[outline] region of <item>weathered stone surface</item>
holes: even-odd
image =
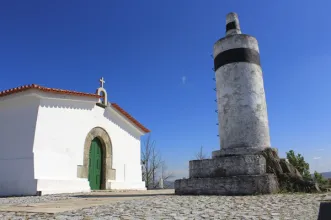
[[[279,184],[280,189],[283,190],[293,192],[319,192],[320,190],[318,186],[312,181],[304,180],[301,175],[294,166],[289,163],[284,159],[280,159],[278,156],[277,151],[271,148],[267,148],[264,151],[257,153],[264,156],[266,160],[266,169],[267,173],[271,173],[277,175],[277,180]]]
[[[243,155],[250,154],[256,154],[259,152],[261,152],[261,150],[260,148],[244,147],[240,147],[238,148],[223,148],[219,150],[213,151],[212,154],[212,158],[227,156]]]
[[[259,152],[258,154],[262,155],[265,157],[266,161],[266,172],[268,173],[272,173],[277,175],[283,173],[282,167],[281,167],[280,163],[280,159],[278,156],[277,151],[271,148],[267,148],[264,150]]]
[[[88,174],[88,169],[87,169],[82,165],[77,165],[77,177],[80,178],[85,178]]]
[[[264,174],[262,175],[253,175],[237,176],[225,177],[203,178],[199,178],[181,179],[175,181],[175,193],[178,195],[241,195],[264,194],[273,193],[278,191],[278,184],[276,176],[272,174]]]
[[[295,169],[296,170],[294,166],[288,162],[287,163],[286,159],[282,158],[281,160],[280,158],[280,164],[284,173],[295,173]]]
[[[319,185],[313,182],[314,181],[305,180],[295,174],[291,173],[285,173],[277,175],[277,177],[279,184],[281,190],[283,190],[291,192],[304,192],[309,193],[320,192],[320,190],[318,186]]]
[[[265,158],[261,155],[241,155],[239,156],[217,157],[217,158],[201,160],[193,160],[189,162],[189,177],[192,178],[218,177],[232,176],[243,175],[258,175],[266,173],[266,162]]]
[[[241,34],[240,26],[238,16],[237,14],[232,12],[233,13],[229,13],[226,18],[226,22],[227,26],[232,23],[233,25],[234,23],[234,27],[232,28],[226,29],[226,36],[237,34]]]
[[[285,159],[281,158],[283,159],[280,159],[280,164],[282,168],[284,173],[292,173],[302,178],[302,176],[296,168],[290,163]]]
[[[223,65],[219,65],[215,66],[216,90],[218,107],[219,127],[220,140],[222,149],[247,148],[254,148],[262,150],[266,147],[270,147],[270,140],[267,111],[263,81],[263,76],[261,66],[257,64],[259,61],[259,50],[258,41],[254,37],[235,31],[229,31],[226,36],[217,41],[214,45],[213,53],[214,59],[214,64],[216,64],[219,57],[227,56],[224,59],[232,60],[234,62],[229,62]],[[248,59],[242,61],[241,55],[236,53],[232,55],[226,52],[232,51],[237,49],[248,50],[256,54],[258,58],[258,62],[252,62]],[[234,21],[239,29],[239,21],[238,16],[230,12],[227,16],[227,21]],[[246,58],[250,57],[247,54]]]
[[[190,179],[186,180],[176,180],[175,189],[176,194],[219,194],[223,195],[232,194],[242,194],[269,193],[278,190],[278,186],[277,177],[284,173],[276,150],[271,149],[267,110],[262,70],[260,64],[259,47],[256,38],[245,34],[241,34],[240,29],[238,16],[234,13],[227,14],[227,36],[217,41],[214,45],[214,53],[213,51],[219,124],[219,132],[221,149],[212,153],[212,160],[190,161]],[[259,185],[262,183],[263,187]]]
[[[215,75],[216,79],[218,103],[219,120],[220,126],[219,131],[221,139],[221,145],[223,149],[230,148],[258,148],[262,150],[266,147],[270,147],[270,140],[268,122],[262,73],[261,67],[253,63],[240,62],[236,63],[231,63],[218,68]]]

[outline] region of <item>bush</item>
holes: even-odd
[[[306,161],[305,163],[304,157],[300,154],[296,155],[295,154],[293,150],[290,150],[290,151],[285,154],[287,154],[287,158],[289,162],[290,163],[297,169],[304,179],[308,180],[312,180],[312,177],[309,170],[309,165]]]
[[[304,157],[300,154],[296,155],[293,150],[290,150],[290,151],[285,154],[287,154],[287,158],[289,162],[290,163],[297,169],[305,180],[309,181],[313,181],[319,185],[322,189],[324,189],[328,187],[328,180],[324,178],[321,174],[316,171],[315,170],[314,175],[311,175],[309,169],[309,165],[306,161],[305,163]]]
[[[314,177],[315,183],[316,181],[319,185],[320,186],[324,187],[328,187],[328,180],[325,178],[319,173],[315,171],[314,173]]]

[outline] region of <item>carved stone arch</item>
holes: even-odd
[[[100,141],[102,145],[102,176],[101,189],[107,189],[107,180],[115,180],[115,171],[112,167],[112,145],[111,140],[108,134],[103,128],[99,127],[94,127],[96,128],[91,129],[89,133],[87,135],[85,141],[84,146],[83,165],[79,165],[78,168],[77,176],[80,178],[88,178],[89,162],[89,152],[91,144],[93,139],[98,138]]]

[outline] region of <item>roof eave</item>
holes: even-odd
[[[144,135],[151,132],[150,130],[145,127],[137,121],[134,118],[133,120],[131,119],[129,118],[119,110],[119,108],[123,111],[124,111],[123,109],[119,107],[116,103],[110,103],[109,107],[123,118],[124,118],[126,122],[127,122],[133,127],[137,130],[140,135]],[[134,121],[132,120],[136,121],[136,123],[132,122]],[[139,126],[136,124],[137,123],[139,124]],[[127,111],[126,113],[128,114]]]

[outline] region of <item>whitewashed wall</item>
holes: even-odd
[[[89,131],[95,127],[101,127],[107,131],[111,139],[113,151],[113,168],[116,169],[116,180],[110,183],[112,189],[144,189],[144,182],[142,182],[140,163],[140,134],[129,124],[124,120],[119,118],[116,112],[112,110],[104,109],[95,105],[97,100],[95,98],[73,97],[48,94],[41,99],[38,116],[36,130],[36,134],[33,151],[35,158],[35,176],[38,181],[38,191],[43,191],[43,194],[52,193],[89,191],[90,188],[87,179],[83,179],[77,178],[77,165],[83,165],[84,142]]]
[[[39,101],[36,97],[29,96],[30,93],[25,92],[16,95],[12,95],[11,98],[5,97],[0,98],[0,196],[17,195],[35,195],[37,190],[37,184],[34,175],[33,144],[35,125],[37,117]]]

